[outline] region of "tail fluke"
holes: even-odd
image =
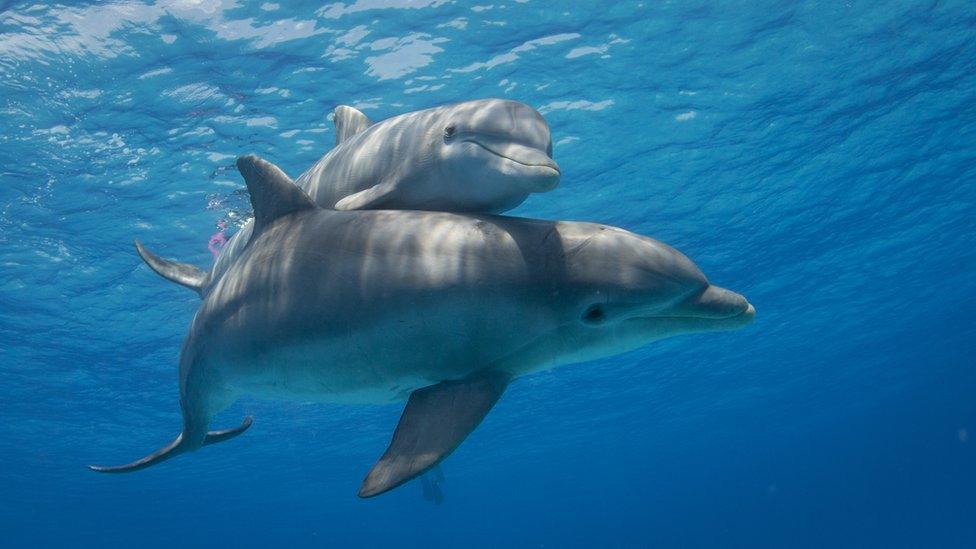
[[[203,444],[208,445],[223,442],[231,439],[241,434],[251,426],[253,422],[252,417],[247,416],[239,427],[217,431],[212,431],[208,432]]]
[[[135,246],[139,255],[151,269],[164,278],[193,290],[201,294],[209,279],[209,274],[195,266],[188,264],[165,259],[151,252],[136,239]]]
[[[99,466],[89,465],[88,468],[93,471],[103,473],[121,473],[134,472],[162,462],[186,451],[180,448],[183,446],[183,434],[181,433],[170,444],[151,454],[138,460],[125,465],[115,466]]]
[[[103,473],[125,473],[138,471],[160,463],[190,450],[184,442],[183,434],[181,433],[171,443],[150,455],[128,464],[117,466],[87,466],[90,470]],[[248,415],[239,427],[230,429],[208,432],[202,445],[209,445],[225,441],[235,437],[248,429],[254,420]]]

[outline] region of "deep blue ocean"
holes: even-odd
[[[976,547],[976,8],[971,0],[545,2],[533,0],[359,0],[330,4],[220,0],[167,0],[156,2],[0,2],[0,546],[185,547]],[[717,284],[744,293],[759,311],[754,323],[741,331],[680,336],[610,359],[569,366],[516,381],[478,430],[443,465],[443,504],[425,501],[419,481],[372,500],[356,498],[359,483],[388,443],[402,406],[350,406],[243,400],[217,418],[222,426],[253,414],[255,425],[242,437],[131,475],[96,475],[86,464],[128,462],[172,439],[180,427],[177,357],[199,298],[151,273],[131,247],[136,237],[163,255],[209,266],[208,241],[223,222],[231,234],[251,212],[234,157],[255,152],[297,176],[334,145],[335,131],[328,115],[337,104],[355,105],[375,120],[446,103],[484,97],[514,98],[538,108],[548,120],[563,178],[558,190],[530,198],[511,215],[602,222],[655,237],[685,252]]]

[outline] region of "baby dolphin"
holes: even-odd
[[[132,472],[239,434],[250,425],[249,417],[239,428],[208,432],[212,418],[242,395],[331,402],[374,403],[408,401],[388,448],[366,477],[358,495],[371,498],[422,474],[448,456],[479,424],[512,381],[532,372],[615,354],[682,333],[738,329],[750,323],[756,311],[742,295],[712,285],[694,263],[678,251],[656,240],[604,225],[424,211],[338,211],[321,209],[277,167],[250,155],[237,160],[255,211],[254,232],[240,256],[205,292],[182,349],[179,371],[183,429],[174,441],[157,452],[125,466],[91,468],[101,472]]]
[[[376,209],[407,209],[458,212],[501,213],[519,205],[531,194],[550,191],[558,185],[561,170],[553,160],[550,130],[542,115],[527,105],[513,100],[483,99],[444,106],[403,114],[372,125],[362,113],[351,107],[341,106],[334,111],[337,134],[337,146],[297,179],[298,183],[319,206],[341,210]]]
[[[460,212],[501,213],[519,205],[532,193],[548,192],[558,185],[561,171],[553,159],[550,130],[545,120],[535,109],[517,101],[497,99],[483,99],[438,107],[399,115],[374,124],[361,112],[349,106],[335,108],[336,146],[296,180],[297,184],[321,207],[342,210],[377,209],[403,209]],[[161,258],[137,243],[138,253],[153,270],[165,278],[199,292],[233,262],[249,240],[252,227],[249,221],[224,247],[211,273],[207,273],[191,265]]]

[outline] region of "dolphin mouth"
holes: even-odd
[[[689,318],[705,320],[720,320],[745,319],[751,319],[756,316],[756,308],[752,306],[752,303],[746,303],[746,308],[736,312],[726,313],[720,315],[708,314],[704,314],[698,315],[694,314],[682,315],[672,315],[667,318]]]
[[[643,320],[666,321],[685,323],[704,329],[712,330],[733,329],[744,326],[752,322],[756,313],[755,307],[742,296],[734,292],[710,284],[702,291],[664,314],[641,317]]]
[[[684,319],[694,320],[715,321],[721,322],[731,320],[736,321],[740,320],[747,321],[751,321],[755,316],[756,311],[752,304],[747,303],[745,309],[722,316],[708,315],[704,314],[698,315],[694,314],[682,315],[672,315],[657,317],[654,318]]]
[[[729,315],[721,317],[689,314],[681,315],[669,315],[634,317],[624,322],[636,322],[650,330],[659,329],[662,325],[684,332],[711,332],[734,331],[745,327],[753,321],[756,311],[750,303],[744,309]]]
[[[712,321],[744,320],[751,321],[755,316],[756,311],[752,304],[748,304],[743,310],[722,316],[718,316],[706,314],[677,314],[657,315],[641,316],[635,317],[636,319],[651,320],[689,320]]]
[[[561,175],[561,171],[557,163],[544,151],[517,143],[478,139],[467,139],[463,142],[473,143],[491,154],[513,163],[530,169],[531,174],[538,184],[533,186],[532,192],[543,192],[551,190],[557,186]]]

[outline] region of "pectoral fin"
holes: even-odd
[[[420,475],[448,456],[478,425],[501,396],[509,381],[507,377],[499,374],[484,374],[458,381],[447,381],[415,391],[411,395],[398,424],[389,447],[368,474],[357,495],[364,498],[375,496],[390,490]]]
[[[162,258],[146,248],[136,239],[135,246],[139,255],[152,270],[164,278],[191,289],[201,295],[209,280],[208,273],[192,265]]]
[[[337,202],[334,207],[337,210],[352,210],[385,209],[396,188],[391,183],[382,183],[345,197]]]

